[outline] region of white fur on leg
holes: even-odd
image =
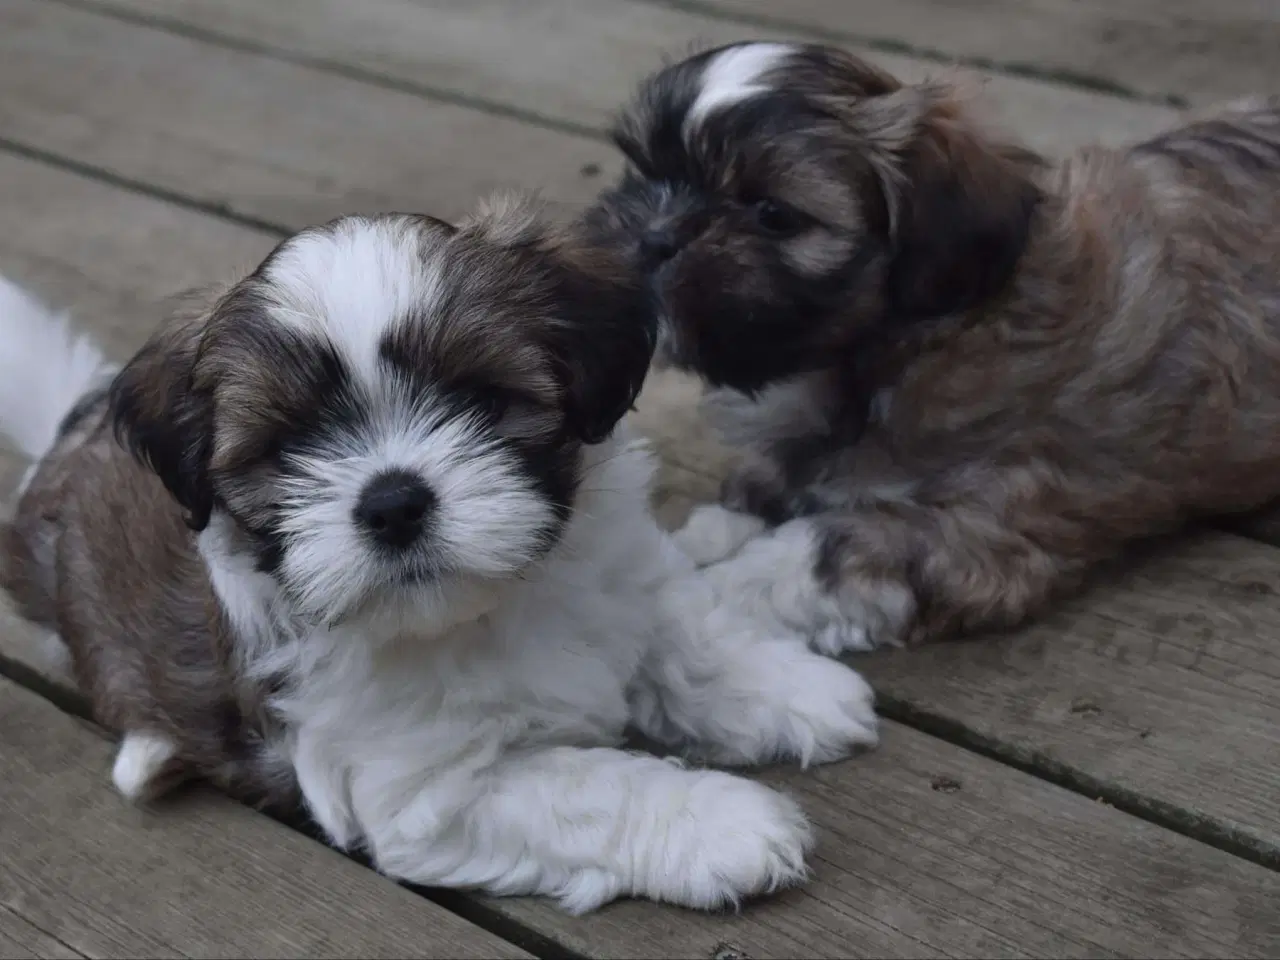
[[[878,738],[873,690],[854,669],[808,650],[789,630],[755,622],[730,595],[718,598],[704,577],[692,575],[670,583],[664,594],[664,613],[670,618],[663,639],[644,664],[632,698],[632,720],[647,736],[720,764],[754,764],[796,758],[803,765],[828,762],[845,757],[857,747],[874,745]]]
[[[433,792],[428,787],[395,821],[369,838],[378,867],[387,874],[420,883],[479,888],[496,895],[540,895],[554,897],[564,909],[579,915],[625,894],[696,908],[714,909],[800,881],[805,877],[804,856],[812,844],[811,827],[793,800],[760,784],[722,772],[689,770],[656,758],[613,749],[557,747],[505,759],[478,779],[470,802],[457,811],[432,808]],[[421,830],[429,822],[445,828],[428,839]]]
[[[741,602],[764,622],[800,632],[813,648],[829,656],[850,651],[867,651],[882,645],[898,643],[915,610],[915,598],[905,584],[884,580],[870,581],[847,576],[834,592],[826,589],[816,578],[818,532],[810,519],[793,520],[747,543],[738,553],[724,561],[704,568],[722,603]]]
[[[675,542],[685,554],[699,566],[722,561],[736,552],[749,540],[765,531],[765,523],[758,518],[747,514],[729,510],[719,504],[704,504],[694,508],[684,526],[673,535]]]
[[[117,754],[112,773],[113,782],[120,793],[130,801],[137,802],[154,794],[157,780],[176,753],[176,745],[168,738],[150,731],[127,732]]]

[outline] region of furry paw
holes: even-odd
[[[905,585],[892,580],[847,576],[837,586],[828,602],[818,605],[814,623],[808,631],[810,644],[816,651],[831,656],[853,651],[868,651],[884,646],[901,646],[914,617],[916,608],[915,594]]]
[[[709,911],[736,904],[746,897],[764,894],[799,883],[806,878],[805,856],[813,845],[813,831],[805,815],[795,801],[781,793],[747,779],[712,771],[695,774],[682,809],[674,808],[663,833],[655,833],[652,839],[666,844],[661,856],[651,857],[645,892],[653,899]]]
[[[875,694],[869,684],[856,671],[836,661],[817,656],[810,656],[792,663],[786,675],[777,677],[773,688],[768,692],[777,745],[776,754],[793,756],[804,766],[843,759],[859,747],[874,747],[878,742],[878,719],[875,709]]]
[[[694,754],[712,763],[724,765],[754,765],[783,760],[797,760],[803,766],[832,762],[848,756],[859,748],[874,747],[878,742],[878,721],[873,690],[856,671],[836,661],[814,654],[796,642],[780,641],[742,649],[741,660],[728,669],[722,681],[705,692],[719,698],[709,720],[703,723],[704,736],[693,748]]]
[[[706,567],[706,574],[721,602],[739,603],[762,623],[801,634],[812,649],[829,656],[850,652],[866,652],[882,645],[899,645],[914,618],[916,607],[914,593],[904,584],[889,579],[871,579],[848,573],[831,583],[819,579],[816,571],[819,557],[820,530],[809,520],[795,520],[749,542],[730,558]]]
[[[622,853],[625,861],[639,868],[630,878],[603,868],[576,869],[545,892],[554,897],[560,908],[573,915],[586,914],[621,896],[636,896],[695,909],[713,910],[736,905],[743,899],[800,883],[806,876],[805,856],[813,845],[812,827],[793,799],[753,781],[718,771],[683,771],[679,785],[671,783],[650,813],[649,829],[629,840],[642,846]],[[504,885],[501,894],[532,892]]]
[[[682,528],[673,535],[674,542],[698,567],[723,560],[736,552],[749,540],[764,530],[764,523],[758,518],[729,510],[719,505],[705,504],[695,508]]]

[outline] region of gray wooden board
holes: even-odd
[[[18,960],[22,958],[39,958],[43,960],[74,960],[85,956],[45,932],[7,907],[0,905],[0,960]]]
[[[0,5],[0,138],[258,219],[298,227],[344,213],[391,209],[428,212],[452,220],[473,207],[476,198],[501,189],[536,189],[552,205],[582,201],[600,186],[600,171],[612,175],[619,163],[609,145],[267,59],[224,49],[41,0],[5,0]]]
[[[111,788],[108,776],[114,749],[100,732],[9,681],[0,678],[0,760],[6,785],[0,795],[0,931],[5,931],[4,912],[17,914],[45,935],[29,947],[44,953],[55,942],[88,957],[389,957],[530,957],[527,953],[318,844],[209,790],[196,790],[151,811],[129,807]]]
[[[1076,83],[1111,87],[1154,98],[1171,96],[1199,105],[1253,93],[1280,92],[1280,5],[1271,0],[1035,0],[984,0],[962,3],[946,0],[792,0],[780,4],[753,0],[655,0],[661,6],[781,21],[847,37],[865,38],[942,55],[985,62]]]
[[[740,916],[712,917],[635,902],[618,903],[584,919],[572,919],[541,902],[485,900],[487,907],[584,955],[633,956],[918,956],[1266,956],[1280,950],[1274,905],[1280,893],[1280,875],[918,732],[889,722],[880,750],[816,771],[773,770],[767,776],[794,792],[819,825],[820,844],[811,885],[747,907]],[[49,719],[35,725],[0,711],[0,741],[5,749],[50,750],[36,769],[54,785],[30,802],[8,787],[2,795],[21,818],[42,817],[43,829],[0,827],[12,883],[30,886],[53,871],[78,892],[73,902],[51,883],[20,901],[25,918],[86,954],[120,946],[127,909],[105,909],[126,895],[130,878],[170,877],[151,889],[192,889],[185,884],[221,884],[227,872],[176,880],[171,872],[188,870],[175,851],[222,844],[275,880],[236,894],[246,882],[237,878],[218,909],[235,929],[202,923],[180,932],[187,938],[255,936],[253,900],[288,886],[290,874],[306,881],[320,909],[344,916],[329,900],[359,880],[344,878],[349,861],[333,859],[318,879],[296,860],[254,856],[258,844],[234,844],[236,817],[260,819],[205,798],[142,821],[124,816],[107,786],[110,749],[94,736],[92,753],[72,752]],[[35,282],[110,338],[117,356],[143,335],[135,305],[171,291],[160,266],[171,260],[182,283],[227,272],[272,241],[262,234],[0,153],[0,272]],[[141,823],[147,826],[146,842],[136,834],[116,883],[102,883],[106,866],[93,853]],[[172,911],[200,897],[183,897],[184,904],[157,906],[145,943],[130,941],[132,950],[178,934]],[[303,928],[285,922],[275,937],[340,934],[320,917]],[[396,911],[370,910],[379,937],[400,937]],[[0,648],[6,652],[20,625],[0,620]],[[668,487],[689,486],[689,470],[673,469]],[[2,688],[2,711],[27,696]],[[125,242],[109,242],[123,224],[131,224]],[[157,269],[127,269],[151,259]],[[164,836],[164,857],[151,841]],[[21,783],[34,776],[22,765]]]
[[[1280,868],[1280,613],[1280,550],[1227,534],[1201,534],[1156,552],[1029,628],[1011,634],[869,658],[864,668],[878,689],[921,712],[961,726],[974,738],[998,744],[1001,753],[1035,766],[1058,771],[1088,788],[1150,810],[1192,831],[1233,842]]]
[[[542,116],[556,122],[601,129],[643,75],[692,48],[745,39],[798,38],[798,32],[723,21],[667,5],[616,0],[362,0],[357,5],[336,0],[187,0],[179,5],[163,0],[76,0],[78,5],[148,17],[153,22],[278,51],[342,68],[357,68],[372,76]],[[1171,110],[1016,77],[992,75],[985,86],[993,119],[1043,150],[1057,151],[1089,141],[1117,142],[1159,130],[1175,116]],[[918,58],[878,53],[847,43],[908,80],[947,70]]]
[[[753,958],[810,956],[1089,957],[1268,957],[1280,948],[1279,875],[891,722],[876,754],[808,772],[769,770],[764,778],[794,793],[818,825],[820,841],[810,885],[749,905],[738,915],[706,916],[634,901],[616,903],[584,918],[573,918],[534,900],[485,900],[483,905],[583,955],[611,957],[746,955]],[[0,680],[0,752],[9,782],[0,809],[0,899],[87,956],[344,956],[357,943],[360,956],[387,956],[414,943],[409,956],[431,955],[516,956],[454,931],[425,904],[395,902],[405,892],[282,827],[202,791],[139,812],[125,807],[107,786],[110,748],[101,737],[33,695]]]
[[[722,924],[714,939],[749,956],[1187,956],[1280,951],[1280,915],[1273,909],[1280,876],[891,722],[880,750],[855,760],[803,773],[773,771],[765,778],[792,790],[821,827],[814,885],[752,908],[740,919]],[[636,957],[671,955],[661,925],[646,906],[627,902],[578,923],[559,922],[553,929],[561,943],[592,952],[609,942],[610,955]],[[716,949],[711,938],[690,939],[677,955],[711,957]],[[1266,884],[1264,889],[1241,888],[1227,877],[1239,871]],[[533,906],[514,902],[506,910],[524,918]]]

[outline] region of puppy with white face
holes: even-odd
[[[648,515],[649,455],[617,425],[639,391],[653,347],[639,292],[607,254],[540,223],[528,210],[501,205],[455,228],[425,216],[350,217],[294,235],[210,306],[169,320],[120,371],[15,287],[0,285],[0,324],[5,354],[0,421],[34,460],[11,527],[0,529],[3,582],[27,616],[64,641],[98,718],[124,735],[113,778],[127,797],[148,799],[179,779],[203,777],[256,804],[304,807],[338,847],[365,850],[387,875],[425,884],[551,896],[575,912],[630,894],[707,909],[801,879],[812,831],[788,797],[743,778],[619,750],[627,726],[685,755],[728,763],[832,760],[876,739],[870,691],[856,674],[716,603],[713,590]]]
[[[649,288],[668,357],[710,383],[708,409],[744,455],[742,467],[725,482],[722,506],[699,509],[679,537],[724,588],[756,602],[759,615],[802,632],[827,651],[944,637],[981,628],[1017,624],[1080,585],[1091,570],[1135,539],[1171,532],[1191,516],[1251,510],[1280,495],[1280,349],[1280,101],[1255,100],[1212,111],[1154,139],[1119,149],[1090,148],[1055,163],[988,133],[959,89],[941,82],[908,85],[839,49],[801,44],[744,43],[707,51],[646,78],[614,132],[630,168],[586,217],[598,243],[615,251]]]

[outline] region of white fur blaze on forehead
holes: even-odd
[[[423,256],[424,231],[409,220],[350,218],[329,229],[302,233],[285,244],[263,271],[269,286],[268,295],[275,300],[274,318],[302,332],[327,339],[348,363],[371,383],[376,383],[380,344],[385,332],[412,311],[428,310],[440,292],[441,278],[439,266]]]
[[[702,75],[700,92],[687,113],[684,124],[685,135],[712,113],[768,91],[768,87],[760,79],[794,51],[794,47],[779,43],[755,43],[731,48],[716,55],[707,64]]]

